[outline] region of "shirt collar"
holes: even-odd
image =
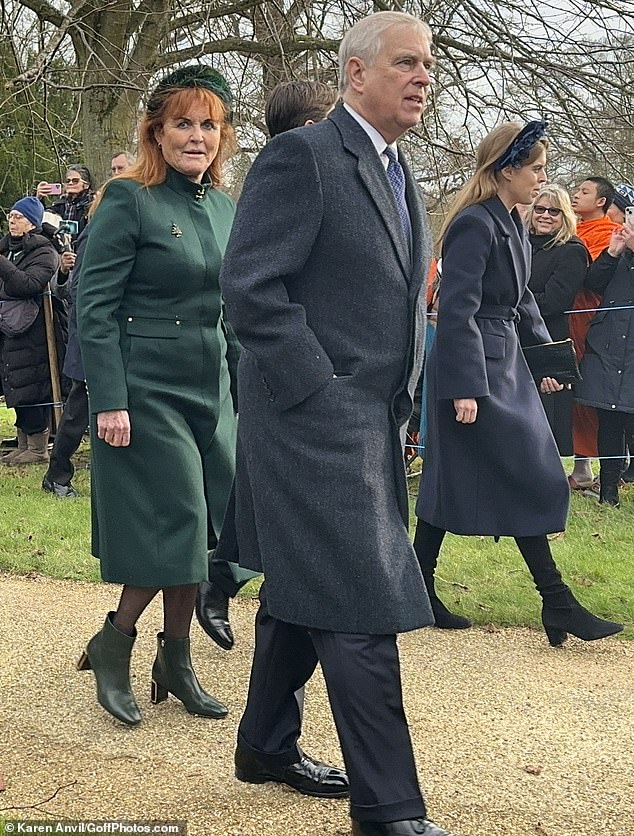
[[[398,151],[396,142],[388,144],[378,130],[348,104],[344,101],[343,106],[350,115],[366,132],[385,166],[387,167],[388,161],[384,154],[386,146],[390,144],[398,159]]]

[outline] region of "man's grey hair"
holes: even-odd
[[[127,151],[123,150],[112,154],[112,160],[121,155],[125,156],[129,164],[133,164],[137,161],[135,155]]]
[[[348,87],[347,64],[351,57],[361,58],[367,65],[372,65],[383,46],[383,37],[385,32],[394,26],[401,26],[405,25],[419,29],[431,43],[432,37],[431,29],[423,20],[408,13],[393,11],[386,11],[372,14],[355,23],[348,31],[341,42],[338,55],[339,75],[339,90],[342,95]]]

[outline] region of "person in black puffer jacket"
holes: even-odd
[[[23,465],[48,461],[49,416],[52,392],[42,295],[58,265],[59,257],[53,241],[42,233],[43,206],[35,197],[24,197],[15,203],[9,213],[9,234],[0,240],[0,380],[7,407],[15,408],[18,437],[18,448],[0,458],[0,463],[8,465]],[[54,309],[55,333],[59,367],[62,362],[67,327],[64,304],[58,304]]]
[[[609,245],[590,266],[586,281],[586,288],[603,295],[601,308],[591,321],[586,340],[586,350],[580,369],[583,379],[576,387],[576,400],[596,408],[599,420],[598,447],[600,462],[600,502],[616,507],[620,504],[618,489],[624,457],[625,433],[634,434],[634,264],[634,224],[627,222],[624,227],[614,232]]]

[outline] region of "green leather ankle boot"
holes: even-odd
[[[190,651],[190,639],[166,639],[163,633],[158,633],[157,638],[157,654],[152,670],[151,701],[156,704],[166,700],[169,692],[182,702],[190,714],[222,719],[229,712],[226,707],[202,689],[192,666]]]
[[[136,638],[136,630],[132,637],[114,628],[112,621],[115,614],[111,612],[107,616],[102,629],[89,642],[77,665],[78,670],[93,670],[96,682],[98,703],[108,712],[128,725],[136,725],[141,721],[141,715],[131,689],[129,676],[131,652]]]

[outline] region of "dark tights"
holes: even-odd
[[[545,534],[527,537],[514,537],[515,541],[541,595],[551,595],[565,591],[567,588],[552,557],[548,540]],[[437,562],[441,546],[446,532],[418,518],[414,541],[414,546],[419,562],[423,576],[433,575]]]
[[[163,588],[164,626],[164,634],[166,638],[175,639],[188,638],[190,630],[198,584],[190,584],[181,586]],[[129,585],[124,585],[118,607],[113,622],[115,627],[122,632],[130,635],[134,635],[136,622],[152,600],[160,590],[160,588],[137,587]]]

